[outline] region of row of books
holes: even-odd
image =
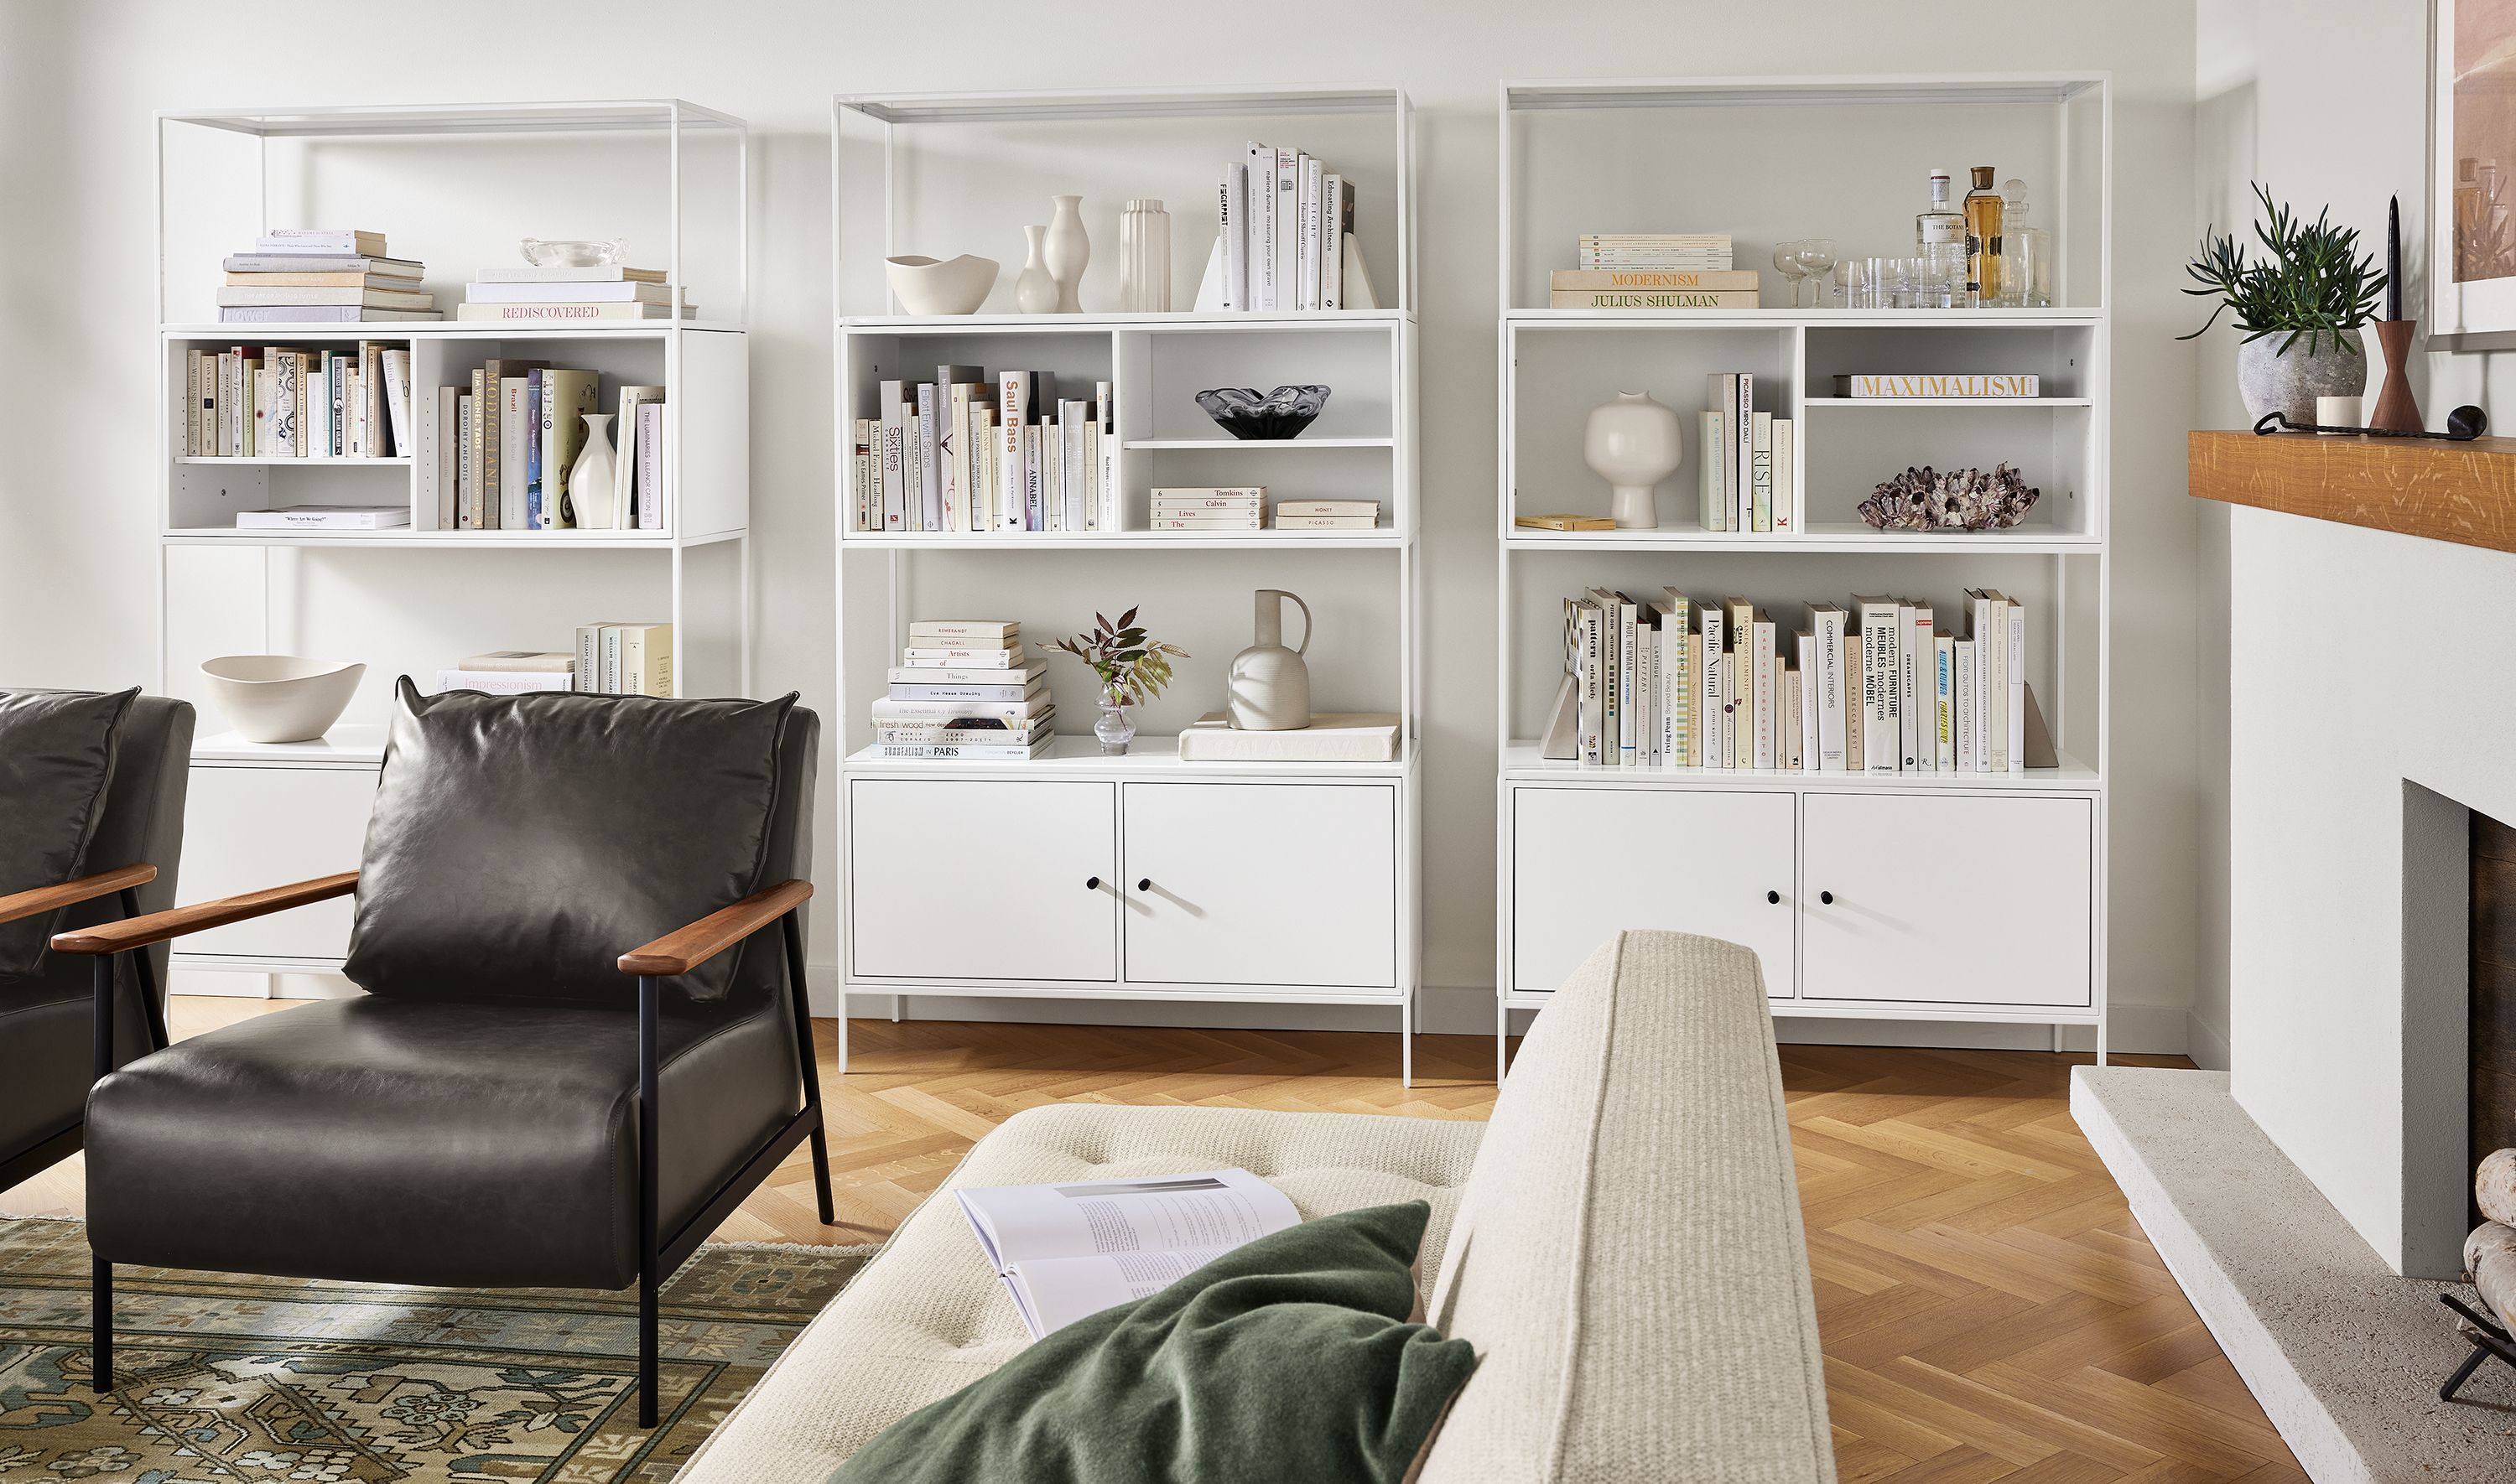
[[[1045,663],[1025,659],[1018,622],[991,620],[931,620],[910,623],[899,666],[890,671],[887,694],[870,704],[878,756],[909,759],[1024,760],[1039,756],[1053,745],[1054,705],[1048,692]]]
[[[345,228],[289,228],[262,233],[250,251],[224,259],[225,280],[216,297],[222,322],[293,323],[440,320],[434,296],[422,287],[423,264],[388,256],[384,234]]]
[[[1958,635],[1944,629],[1932,604],[1889,596],[1806,604],[1806,627],[1785,631],[1762,608],[1740,597],[1701,603],[1671,588],[1647,600],[1597,588],[1566,602],[1567,672],[1543,748],[1545,756],[1609,766],[1934,773],[2013,772],[2049,764],[2027,690],[2027,609],[1993,589],[1967,589]]]
[[[224,350],[192,350],[187,354],[187,389],[183,450],[189,457],[301,458],[391,457],[410,452],[411,351],[406,348],[362,341],[356,346],[319,349],[239,346]]]
[[[1209,531],[1255,530],[1270,524],[1265,486],[1199,487],[1155,487],[1150,493],[1149,527],[1155,531]],[[1286,500],[1275,503],[1272,522],[1274,529],[1321,531],[1370,530],[1378,525],[1379,503],[1371,500]]]
[[[471,690],[497,693],[559,692],[664,696],[673,695],[673,630],[669,623],[601,623],[578,626],[574,652],[503,650],[469,657],[457,667],[439,671],[439,691]]]
[[[597,371],[552,367],[538,359],[492,357],[470,373],[469,391],[453,386],[437,389],[435,414],[440,433],[435,490],[439,528],[467,530],[663,529],[665,389],[652,386],[618,386],[612,399],[615,453],[610,489],[594,492],[572,491],[568,484],[588,434],[586,416],[602,411],[602,375]]]
[[[1354,227],[1354,184],[1303,151],[1253,143],[1224,168],[1218,202],[1218,230],[1221,253],[1220,305],[1226,310],[1274,311],[1372,308],[1366,284],[1360,295],[1349,293],[1348,266],[1360,263],[1360,254],[1349,249]]]
[[[1792,514],[1797,457],[1794,420],[1755,410],[1753,373],[1708,373],[1707,407],[1699,418],[1699,515],[1703,530],[1787,533],[1796,529]]]
[[[1095,382],[1091,397],[1059,397],[1054,373],[1039,371],[985,372],[983,367],[945,364],[932,383],[887,380],[878,384],[876,416],[855,420],[851,477],[854,530],[894,532],[1079,532],[1117,529],[1117,448],[1110,382]]]
[[[455,310],[459,321],[526,322],[602,322],[672,318],[672,291],[663,270],[609,265],[593,267],[500,267],[480,269],[465,290],[465,300]],[[697,318],[695,308],[685,300],[683,318]]]
[[[1556,309],[1710,309],[1758,308],[1760,275],[1753,269],[1614,268],[1610,268],[1555,269],[1550,272],[1550,307]]]
[[[1726,271],[1733,268],[1733,241],[1729,233],[1582,233],[1576,244],[1576,267],[1583,271],[1633,269]]]

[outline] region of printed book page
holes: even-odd
[[[974,1188],[957,1195],[993,1268],[1006,1282],[1035,1340],[1093,1312],[1153,1294],[1218,1255],[1300,1221],[1299,1213],[1281,1192],[1245,1170],[1231,1170],[1037,1185]]]

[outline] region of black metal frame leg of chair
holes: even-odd
[[[91,1292],[92,1389],[96,1395],[105,1395],[115,1387],[112,1346],[112,1265],[105,1260],[92,1256]],[[98,955],[93,964],[94,1005],[92,1083],[101,1081],[113,1070],[115,1038],[113,1009],[115,989],[114,954]]]
[[[659,1272],[659,1116],[658,1031],[660,980],[645,974],[638,978],[640,1108],[639,1425],[650,1429],[657,1419],[659,1295],[662,1276]]]
[[[810,1140],[819,1221],[824,1226],[835,1224],[832,1185],[827,1160],[827,1144],[816,1050],[811,1030],[799,912],[787,912],[780,920],[798,1051],[799,1068],[807,1109],[814,1117]],[[843,997],[839,1013],[846,1013]]]

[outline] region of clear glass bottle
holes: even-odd
[[[2001,307],[2042,309],[2052,306],[2052,243],[2049,233],[2033,224],[2025,181],[2014,177],[2003,183],[2002,266],[1998,303]]]
[[[1962,281],[1966,232],[1964,217],[1950,205],[1950,175],[1945,168],[1931,170],[1929,177],[1930,205],[1916,217],[1917,260],[1924,277],[1938,279],[1956,275]],[[1930,307],[1927,301],[1935,297],[1925,294],[1920,300],[1907,299],[1910,307]]]
[[[1120,223],[1120,309],[1132,312],[1167,312],[1170,309],[1170,222],[1161,199],[1127,199]]]
[[[2002,289],[2002,198],[1993,188],[1994,167],[1979,166],[1971,168],[1972,188],[1963,200],[1966,239],[1965,304],[1977,308],[1997,305]]]

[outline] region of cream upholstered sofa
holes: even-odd
[[[983,1376],[1024,1347],[1027,1334],[948,1192],[953,1187],[1245,1167],[1282,1188],[1306,1216],[1420,1197],[1434,1208],[1422,1254],[1430,1321],[1474,1342],[1482,1358],[1419,1471],[1422,1484],[1677,1480],[1754,1484],[1834,1480],[1818,1338],[1770,1018],[1755,957],[1740,946],[1677,932],[1628,931],[1602,947],[1557,993],[1525,1041],[1489,1123],[1185,1107],[1058,1104],[1023,1111],[979,1142],[941,1192],[913,1213],[882,1254],[814,1321],[679,1477],[680,1484],[820,1484],[840,1462],[898,1418]]]

